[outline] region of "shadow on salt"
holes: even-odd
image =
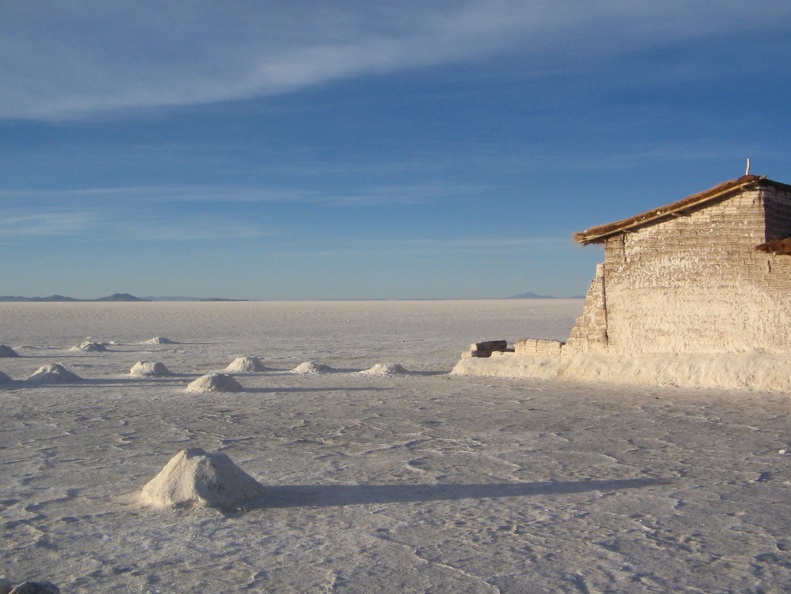
[[[424,484],[408,485],[404,484],[360,485],[297,485],[265,486],[265,496],[247,503],[244,509],[269,508],[348,506],[353,505],[427,502],[432,501],[536,496],[545,495],[563,495],[597,491],[608,492],[612,491],[674,485],[676,481],[669,479],[642,479],[592,480],[557,482],[552,481],[523,483],[459,484]]]

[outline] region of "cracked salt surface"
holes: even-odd
[[[565,337],[581,307],[580,301],[489,301],[478,302],[269,303],[110,304],[2,304],[4,340],[21,356],[2,360],[1,370],[16,381],[0,386],[3,411],[0,496],[3,573],[13,581],[49,579],[65,592],[275,591],[280,592],[545,592],[786,591],[791,589],[791,515],[787,504],[790,472],[787,395],[445,376],[472,338],[520,338],[513,333]],[[263,486],[263,497],[236,509],[145,507],[139,503],[140,491],[178,451],[195,447],[223,453]],[[267,372],[243,375],[244,392],[187,393],[185,385],[245,352],[266,354]],[[163,334],[181,337],[177,350],[158,351],[157,356],[175,376],[131,377],[128,370],[146,355],[145,338]],[[45,345],[53,345],[66,368],[80,369],[80,382],[36,385],[21,381],[49,360]],[[114,340],[113,352],[64,351],[88,334]],[[395,361],[413,373],[373,376],[358,373],[382,361]],[[300,361],[321,360],[337,371],[329,374],[291,374]]]

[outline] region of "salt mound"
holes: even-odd
[[[82,379],[59,364],[51,364],[42,366],[28,378],[28,382],[39,384],[76,382]]]
[[[196,392],[237,392],[245,389],[236,380],[227,374],[219,373],[213,373],[202,376],[190,383],[187,387],[187,391]]]
[[[366,370],[360,372],[360,374],[367,375],[379,375],[384,376],[409,374],[409,371],[399,364],[387,363],[384,364],[380,363]]]
[[[103,344],[90,341],[85,341],[68,349],[71,351],[102,352],[108,351],[107,349]]]
[[[17,357],[19,356],[11,347],[4,345],[0,345],[0,358],[4,358]]]
[[[13,381],[10,377],[1,371],[0,372],[0,384],[2,384],[9,383]]]
[[[311,361],[307,361],[300,364],[292,370],[293,373],[304,374],[315,374],[328,373],[332,371],[332,368],[324,364],[319,363]]]
[[[267,371],[267,368],[260,359],[254,356],[244,356],[236,358],[225,370],[229,372],[260,372]]]
[[[158,336],[145,341],[144,340],[143,344],[178,344],[172,340],[165,337]]]
[[[159,377],[172,375],[171,371],[167,369],[163,363],[159,362],[140,361],[134,364],[130,371],[130,375],[153,377]]]
[[[234,464],[229,457],[221,453],[208,453],[198,447],[188,450],[182,450],[171,459],[155,478],[145,485],[142,490],[143,501],[154,506],[164,506],[191,503],[214,507],[234,507],[264,495],[264,487]]]

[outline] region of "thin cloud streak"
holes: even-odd
[[[65,200],[91,200],[107,209],[112,209],[113,200],[117,200],[120,208],[125,208],[125,204],[132,202],[136,204],[149,203],[158,205],[187,202],[197,204],[203,202],[232,204],[261,203],[312,204],[331,207],[365,206],[370,207],[397,205],[417,205],[484,190],[485,186],[450,186],[446,184],[365,187],[353,192],[335,193],[329,190],[291,189],[258,187],[198,186],[182,185],[109,187],[97,188],[81,188],[66,190],[32,189],[14,190],[0,190],[0,199],[28,202],[53,202]]]
[[[751,5],[746,19],[744,3],[729,0],[713,3],[679,0],[657,3],[646,0],[587,2],[571,1],[474,0],[434,3],[406,2],[392,8],[374,3],[305,1],[279,5],[231,1],[220,4],[203,0],[161,2],[108,3],[97,0],[74,0],[70,2],[9,2],[0,11],[0,117],[53,119],[84,116],[111,109],[189,105],[277,94],[356,76],[483,59],[496,55],[524,52],[532,70],[541,72],[551,60],[569,67],[617,53],[750,28],[780,29],[791,15],[791,6],[782,2],[759,1]]]
[[[93,214],[80,211],[69,212],[65,211],[54,212],[19,214],[7,214],[0,217],[0,236],[7,238],[69,236],[82,234],[96,226],[98,221],[97,217]]]

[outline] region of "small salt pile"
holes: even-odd
[[[28,382],[36,384],[63,383],[76,382],[82,379],[59,364],[52,364],[42,366],[27,379]]]
[[[226,367],[225,371],[230,372],[241,372],[246,373],[267,371],[268,369],[259,358],[252,356],[241,356],[243,357],[238,357]]]
[[[236,380],[227,374],[217,373],[212,373],[200,377],[187,385],[187,391],[203,393],[208,392],[238,392],[244,389],[242,385]]]
[[[157,336],[143,342],[143,344],[176,344],[175,342],[168,338],[160,336]]]
[[[11,383],[13,380],[7,375],[1,371],[0,372],[0,384],[4,384]]]
[[[171,459],[155,478],[142,488],[142,498],[145,503],[156,506],[167,506],[183,504],[193,504],[224,508],[235,507],[262,496],[265,490],[263,486],[235,465],[227,455],[220,453],[210,453],[198,448],[182,450]]]
[[[387,363],[379,363],[368,369],[360,372],[363,375],[377,375],[381,376],[402,375],[409,374],[409,371],[399,364]]]
[[[130,371],[130,375],[152,377],[160,377],[172,375],[172,373],[163,363],[159,362],[139,361],[134,364]]]
[[[83,342],[70,348],[70,351],[100,352],[106,352],[107,348],[103,344],[95,342],[89,341],[83,341]]]
[[[326,365],[312,361],[307,361],[300,364],[292,370],[293,373],[304,374],[318,374],[333,372],[332,368]]]

